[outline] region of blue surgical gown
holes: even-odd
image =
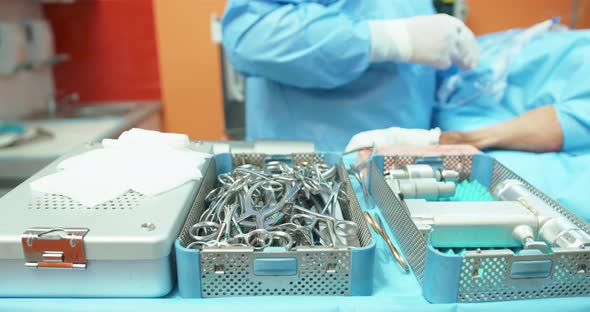
[[[388,19],[430,14],[434,13],[431,0],[390,0],[386,1],[368,0],[229,0],[223,20],[223,45],[233,65],[247,77],[246,132],[247,139],[290,139],[315,141],[317,151],[342,151],[351,137],[358,132],[394,126],[410,128],[430,128],[434,103],[435,83],[435,70],[426,66],[389,62],[374,64],[369,63],[370,47],[370,35],[367,21],[373,19]]]
[[[554,105],[564,136],[562,152],[541,154],[511,151],[490,151],[486,152],[528,181],[586,220],[590,222],[590,210],[588,206],[588,183],[590,179],[590,103],[590,85],[587,80],[590,75],[590,63],[588,59],[590,52],[590,30],[557,33],[548,33],[540,36],[525,44],[519,54],[511,61],[506,81],[506,87],[501,97],[487,96],[472,97],[467,93],[472,88],[459,86],[449,101],[436,109],[434,116],[435,123],[444,130],[472,130],[513,118],[527,111],[546,105]],[[477,69],[481,73],[488,72],[494,68],[491,60],[482,59],[482,65]],[[478,40],[492,40],[500,39],[501,34],[494,34]],[[454,99],[472,99],[460,105],[454,105]],[[474,75],[469,79],[477,79]],[[498,40],[498,44],[505,41]]]

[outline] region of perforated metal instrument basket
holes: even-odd
[[[198,219],[205,209],[205,197],[214,187],[217,175],[231,171],[234,165],[251,164],[262,166],[264,161],[270,155],[260,154],[219,154],[211,163],[204,177],[203,185],[197,196],[176,244],[177,268],[180,295],[186,298],[275,295],[370,295],[372,291],[375,245],[363,216],[357,199],[339,155],[333,154],[294,154],[286,156],[296,164],[302,162],[338,165],[338,177],[345,185],[348,200],[340,202],[345,217],[357,223],[359,227],[358,236],[361,246],[356,248],[338,248],[318,247],[276,252],[258,251],[248,248],[206,248],[202,250],[184,248],[192,241],[187,231]],[[262,273],[257,269],[271,266],[273,274]]]
[[[423,290],[423,296],[432,303],[473,302],[580,296],[590,295],[590,250],[554,248],[552,254],[530,255],[517,254],[508,249],[466,251],[461,255],[451,255],[443,253],[429,245],[427,240],[414,224],[405,203],[397,198],[387,184],[383,175],[383,171],[413,163],[421,156],[375,156],[371,165],[369,176],[370,191],[401,248]],[[583,230],[590,233],[590,225],[546,195],[491,157],[481,154],[476,155],[441,156],[445,168],[460,171],[460,179],[476,180],[490,190],[503,181],[509,179],[518,179],[533,193]],[[540,269],[538,263],[552,263]],[[518,268],[520,274],[512,274]]]

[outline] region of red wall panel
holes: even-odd
[[[57,53],[65,53],[70,55],[71,59],[65,63],[57,65],[54,70],[56,89],[59,93],[79,93],[82,102],[135,100],[160,100],[160,85],[154,16],[152,0],[79,0],[72,4],[45,4],[44,11],[46,18],[50,20],[55,36]]]

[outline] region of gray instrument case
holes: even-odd
[[[43,194],[31,191],[29,183],[37,178],[55,172],[57,164],[63,159],[89,150],[96,147],[87,146],[57,160],[0,199],[0,297],[156,297],[166,295],[174,288],[175,276],[173,246],[200,186],[200,181],[192,181],[158,196],[149,197],[130,191],[113,200],[92,208],[85,207],[63,196]],[[208,160],[202,167],[207,168]]]

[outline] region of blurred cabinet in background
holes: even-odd
[[[21,23],[16,21],[0,21],[0,76],[6,77],[15,73],[20,65],[27,62],[26,35]]]
[[[9,75],[3,75],[0,79],[0,119],[16,119],[45,108],[48,95],[54,92],[54,83],[51,68],[47,67],[32,71],[28,70],[9,73],[15,71],[13,67],[28,62],[25,27],[23,27],[23,21],[42,20],[43,16],[41,4],[36,0],[0,0],[0,30],[0,63],[5,64],[0,66]]]

